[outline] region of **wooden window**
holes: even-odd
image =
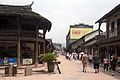
[[[115,27],[115,23],[114,20],[111,24],[111,32],[114,32]]]

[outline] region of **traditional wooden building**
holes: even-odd
[[[93,54],[96,50],[97,45],[98,47],[97,42],[99,31],[99,30],[94,30],[96,31],[93,31],[83,36],[82,37],[71,44],[72,45],[72,49],[78,53],[84,50],[85,48],[87,50],[88,54],[92,54],[93,56]],[[100,32],[100,33],[104,31],[100,30]]]
[[[67,35],[66,36],[66,45],[67,51],[71,52],[72,49],[73,51],[72,46],[73,46],[72,43],[73,43],[77,40],[79,39],[86,34],[92,32],[93,30],[93,26],[91,25],[89,25],[81,23],[81,24],[74,25],[70,25],[70,27]]]
[[[6,5],[0,5],[0,62],[2,65],[2,60],[4,62],[4,61],[6,58],[8,63],[12,62],[16,62],[18,65],[18,66],[26,64],[33,64],[37,65],[38,63],[38,57],[40,53],[44,53],[45,51],[45,36],[46,32],[50,30],[51,28],[51,22],[47,19],[43,17],[39,14],[35,12],[32,11],[31,5],[20,6]],[[42,33],[39,32],[39,30],[42,30]],[[6,64],[5,62],[3,65]]]
[[[46,39],[46,53],[53,52],[54,48],[55,49],[53,45],[52,39]]]
[[[84,43],[81,45],[85,46],[83,47],[87,49],[88,55],[91,54],[93,56],[96,50],[96,48],[98,45],[97,46],[97,41],[99,33],[99,30],[96,30],[92,32],[85,35],[84,36]],[[101,33],[104,31],[100,30],[100,34]]]
[[[99,54],[100,54],[102,58],[106,55],[110,56],[115,55],[118,57],[120,56],[120,4],[117,6],[109,12],[106,14],[101,18],[97,21],[95,22],[98,23],[99,23],[99,30],[100,28],[102,23],[106,23],[106,32],[104,32],[104,35],[99,32],[98,47]]]
[[[71,44],[72,46],[73,51],[74,51],[78,53],[82,51],[83,49],[83,45],[81,44],[83,44],[85,40],[84,41],[84,36],[79,39],[75,41]]]

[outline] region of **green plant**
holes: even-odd
[[[41,57],[43,60],[43,61],[48,62],[52,62],[58,60],[56,58],[58,57],[51,53],[44,53],[46,54],[42,54]]]

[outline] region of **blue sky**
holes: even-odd
[[[120,0],[1,0],[0,1],[1,4],[18,5],[27,5],[32,3],[32,1],[34,1],[34,3],[32,7],[33,11],[37,12],[38,13],[44,17],[48,19],[52,22],[52,27],[50,32],[47,32],[46,37],[47,38],[52,38],[53,40],[53,42],[60,43],[65,43],[66,41],[66,36],[68,32],[70,24],[71,25],[82,23],[92,25],[94,26],[94,30],[95,30],[99,27],[98,26],[95,22],[96,21],[112,9],[119,4],[120,4]],[[103,26],[100,28],[104,31],[105,31],[105,27]]]

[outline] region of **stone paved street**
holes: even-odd
[[[3,75],[4,71],[1,71],[0,76],[0,80],[120,80],[120,75],[119,73],[115,73],[115,75],[113,76],[111,76],[110,72],[104,72],[101,70],[99,74],[95,74],[93,69],[92,66],[89,65],[87,69],[87,72],[85,73],[82,72],[82,66],[81,62],[77,60],[78,61],[73,60],[69,61],[71,60],[66,60],[64,56],[59,56],[59,59],[61,62],[60,66],[59,64],[62,74],[58,74],[58,72],[56,68],[54,73],[40,72],[32,72],[34,73],[30,76],[24,76],[24,71],[20,70],[21,71],[21,75],[20,73],[18,74],[14,77],[4,77]],[[37,69],[39,69],[38,67]],[[44,67],[43,69],[45,69]]]

